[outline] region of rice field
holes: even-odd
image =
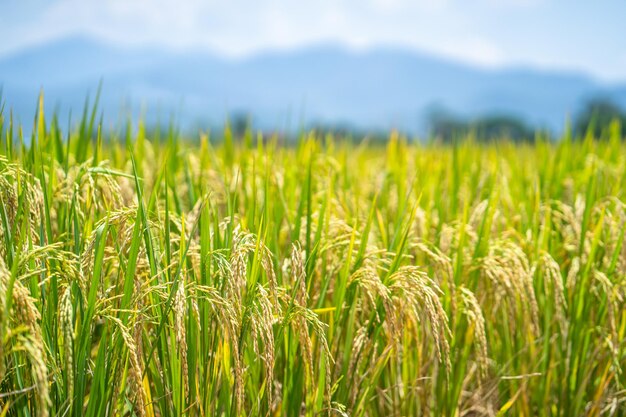
[[[556,142],[538,136],[534,144],[482,143],[470,136],[452,144],[414,142],[392,131],[385,145],[306,132],[294,143],[249,132],[235,138],[228,128],[218,136],[181,137],[175,129],[148,132],[143,125],[108,131],[98,124],[95,111],[86,110],[81,123],[70,131],[40,110],[29,139],[5,109],[0,124],[0,416],[504,416],[626,416],[626,261],[625,234],[626,146],[615,127],[602,139],[565,135]]]

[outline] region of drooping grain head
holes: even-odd
[[[430,334],[433,339],[435,351],[439,361],[445,365],[446,370],[450,373],[450,348],[448,340],[451,334],[448,324],[448,318],[439,298],[441,291],[434,281],[418,268],[413,266],[403,266],[389,277],[390,289],[395,308],[402,319],[408,319],[417,324],[422,316],[427,316]]]
[[[488,369],[488,347],[484,315],[476,297],[470,290],[465,287],[461,287],[460,292],[462,309],[463,313],[467,318],[473,330],[477,356],[477,360],[480,373],[480,377],[484,379],[487,375]]]

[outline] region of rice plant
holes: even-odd
[[[81,123],[72,131],[64,131],[55,117],[46,121],[42,99],[29,139],[6,111],[0,118],[0,414],[4,416],[441,416],[625,416],[626,412],[626,251],[624,244],[626,213],[626,147],[616,129],[608,140],[565,136],[554,142],[538,137],[534,144],[515,144],[505,140],[486,144],[469,137],[452,144],[412,141],[393,131],[386,146],[308,132],[293,142],[248,132],[235,138],[227,125],[222,136],[183,137],[174,129],[149,133],[143,125],[110,132],[96,122],[96,111],[86,107]]]

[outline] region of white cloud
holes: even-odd
[[[442,55],[467,61],[484,66],[497,66],[505,64],[505,57],[502,49],[493,42],[483,38],[472,36],[466,38],[442,44],[438,49]]]
[[[180,49],[202,47],[237,56],[253,53],[263,49],[290,48],[320,42],[335,41],[357,48],[366,48],[378,45],[397,45],[418,49],[485,66],[520,63],[584,68],[609,77],[626,78],[626,65],[618,59],[597,60],[597,52],[582,51],[569,41],[579,28],[565,23],[574,6],[558,6],[546,0],[477,0],[473,2],[458,0],[318,0],[311,2],[287,0],[233,0],[229,1],[205,0],[54,0],[37,5],[36,11],[27,14],[24,7],[15,7],[22,14],[3,19],[0,15],[0,37],[10,40],[0,45],[0,54],[32,44],[71,34],[88,34],[116,43],[129,45],[146,43]],[[615,41],[612,49],[602,53],[616,58],[626,48],[626,44]],[[597,30],[584,42],[601,44],[602,32]],[[554,40],[554,21],[560,24],[559,40]],[[579,11],[601,10],[590,6],[578,6]],[[544,26],[538,27],[533,19],[544,20]],[[533,31],[529,34],[521,33],[527,27]],[[621,28],[614,25],[612,30],[621,33]],[[544,39],[550,42],[536,42]]]
[[[405,10],[416,6],[423,10],[440,11],[445,10],[450,4],[450,0],[369,0],[369,4],[376,10],[386,12],[395,12]]]
[[[510,6],[519,7],[535,7],[544,4],[546,0],[483,0],[489,5],[499,7],[512,7]]]

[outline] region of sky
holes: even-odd
[[[390,46],[413,49],[484,67],[516,66],[584,72],[603,82],[626,81],[626,0],[313,0],[231,0],[225,1],[201,0],[0,0],[0,57],[31,46],[70,36],[85,35],[107,42],[129,47],[147,45],[177,50],[201,49],[231,56],[246,56],[268,50],[303,47],[311,44],[332,42],[356,49]]]

